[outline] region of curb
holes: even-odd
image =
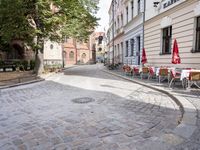
[[[38,79],[26,82],[14,84],[13,85],[9,85],[0,87],[0,90],[6,89],[14,87],[23,86],[21,85],[26,85],[39,82],[45,81],[45,79],[41,78],[39,79]]]
[[[148,85],[143,83],[143,82],[133,80],[129,78],[118,74],[107,70],[105,69],[101,70],[106,73],[110,74],[132,82],[152,89],[165,94],[169,97],[178,105],[180,110],[182,114],[181,118],[180,118],[178,126],[169,133],[166,133],[159,138],[160,142],[165,142],[163,143],[169,144],[175,146],[182,143],[185,140],[192,136],[192,135],[195,131],[197,128],[197,124],[196,126],[197,120],[197,111],[194,105],[186,99],[183,97],[175,95],[169,90],[163,90],[163,88],[153,86],[148,84]]]

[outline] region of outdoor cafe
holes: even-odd
[[[180,82],[183,88],[190,88],[193,86],[197,87],[195,88],[200,88],[200,67],[199,69],[195,68],[182,68],[176,67],[176,64],[180,64],[181,63],[181,59],[179,55],[179,51],[178,46],[176,39],[175,39],[173,47],[173,50],[171,63],[175,65],[173,67],[169,66],[162,66],[156,67],[158,66],[144,65],[147,63],[147,59],[145,49],[143,49],[142,54],[142,58],[141,63],[142,61],[142,66],[132,65],[124,64],[123,69],[123,70],[126,75],[130,75],[134,77],[140,77],[142,80],[146,78],[148,80],[155,79],[160,83],[164,81],[167,81],[169,88],[175,87],[174,86],[176,82]]]

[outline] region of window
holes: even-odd
[[[141,4],[140,0],[138,0],[138,15],[141,11]]]
[[[121,28],[120,27],[119,16],[117,18],[117,29]]]
[[[125,53],[123,51],[123,42],[121,42],[121,54]]]
[[[134,5],[133,0],[131,2],[131,15],[133,19],[134,13]]]
[[[163,29],[163,35],[162,50],[162,54],[170,54],[171,53],[171,49],[172,37],[172,26],[168,27]]]
[[[120,54],[120,45],[118,43],[117,47],[118,53],[117,51],[118,54],[118,58]]]
[[[102,44],[103,38],[103,36],[99,36],[98,39],[98,44]]]
[[[68,37],[66,36],[64,36],[64,43],[67,43],[68,41]]]
[[[121,26],[123,26],[123,14],[121,14]]]
[[[197,18],[196,32],[196,41],[195,52],[200,52],[200,17]]]
[[[131,56],[135,55],[134,54],[134,41],[135,43],[134,39],[131,39],[130,43],[131,41]]]
[[[130,42],[126,41],[126,56],[127,58],[128,54],[129,43]]]
[[[54,47],[53,44],[51,44],[50,47],[51,51]]]
[[[115,58],[118,54],[117,53],[117,48],[115,44],[114,50],[115,54]]]
[[[126,8],[126,20],[128,24],[128,5]]]
[[[117,28],[117,23],[115,21],[114,25],[116,31]]]
[[[74,52],[72,50],[69,54],[69,60],[73,61],[74,59]]]
[[[84,52],[81,57],[83,58],[81,59],[85,59],[86,58],[86,54]]]

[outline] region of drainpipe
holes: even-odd
[[[144,47],[144,28],[145,20],[145,16],[146,4],[146,0],[143,0],[144,2],[143,15],[143,49]],[[143,67],[143,64],[142,65]]]
[[[114,4],[115,0],[112,0],[112,11],[113,23],[112,28],[113,26],[113,40],[112,38],[113,44],[112,42],[113,48],[113,52],[112,65],[114,65]]]

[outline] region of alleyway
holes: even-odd
[[[49,150],[53,149],[58,150],[150,150],[179,149],[174,145],[180,145],[185,140],[176,138],[170,136],[173,131],[178,125],[181,115],[179,108],[174,101],[164,94],[108,74],[102,71],[103,66],[99,65],[92,65],[90,66],[81,66],[65,70],[64,74],[57,74],[50,77],[46,81],[34,84],[7,89],[0,91],[0,150],[16,150],[14,149],[24,150],[28,149],[33,150]],[[200,149],[200,145],[196,143],[193,148],[196,150]]]

